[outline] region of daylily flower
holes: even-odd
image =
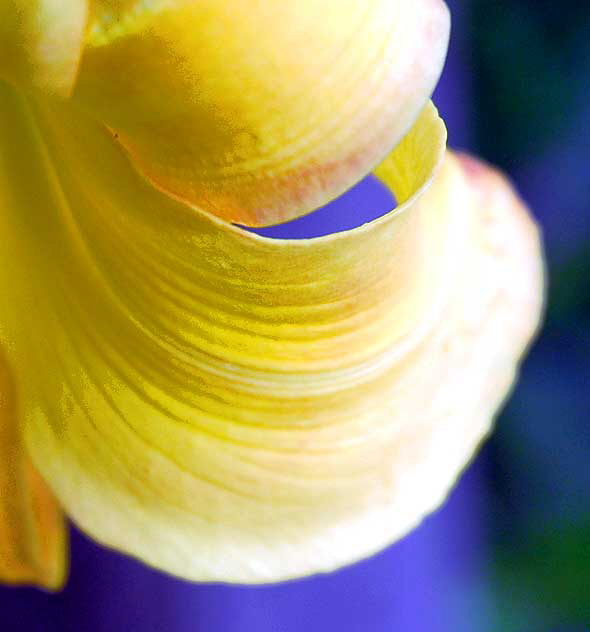
[[[441,0],[284,0],[279,3],[237,0],[4,0],[0,8],[0,450],[0,577],[11,583],[33,582],[54,589],[63,582],[67,546],[62,511],[93,538],[166,571],[195,581],[268,582],[330,570],[372,553],[405,534],[440,503],[490,427],[491,420],[513,382],[517,364],[538,323],[542,292],[542,268],[537,230],[506,178],[478,160],[447,151],[445,127],[428,99],[441,72],[450,22]],[[353,230],[301,241],[266,239],[235,226],[276,224],[309,212],[354,184],[373,169],[399,202],[389,214]]]

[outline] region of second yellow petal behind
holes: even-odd
[[[28,457],[21,434],[19,410],[13,376],[4,353],[0,347],[0,581],[15,585],[29,584],[52,590],[60,588],[65,579],[67,563],[67,532],[62,512],[52,493]]]

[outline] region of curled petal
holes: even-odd
[[[24,89],[34,89],[63,97],[69,96],[75,80],[83,45],[87,16],[87,0],[3,0],[0,4],[0,78],[7,79]]]
[[[94,6],[74,100],[110,127],[142,173],[160,188],[225,219],[245,225],[263,225],[283,222],[314,209],[359,181],[405,134],[433,91],[445,57],[449,28],[448,12],[442,0],[284,0],[277,2],[234,0],[165,1],[145,3],[98,0]]]
[[[3,167],[1,232],[11,238],[1,254],[0,279],[10,298],[0,309],[0,320],[5,321],[29,451],[72,518],[93,537],[167,571],[194,580],[265,582],[329,570],[371,553],[404,534],[441,501],[490,426],[490,420],[512,382],[516,365],[539,319],[542,278],[537,231],[508,184],[492,172],[445,152],[445,129],[431,104],[424,109],[409,133],[376,171],[401,204],[391,213],[354,230],[304,241],[273,240],[253,235],[157,191],[131,166],[128,156],[100,125],[64,105],[34,105],[35,119],[23,101],[0,92],[6,145],[13,148]]]

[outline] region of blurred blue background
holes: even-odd
[[[496,430],[444,505],[409,536],[373,558],[332,574],[270,587],[240,587],[193,585],[168,577],[96,545],[74,530],[72,536],[71,578],[65,590],[54,597],[29,588],[0,588],[0,630],[36,632],[303,632],[415,632],[533,632],[590,630],[590,13],[588,2],[528,0],[449,1],[453,16],[453,32],[448,61],[435,98],[449,129],[450,145],[478,153],[508,171],[543,227],[550,272],[548,309],[543,330],[524,365],[518,387],[497,422]],[[367,180],[325,210],[281,229],[280,235],[297,237],[328,232],[359,224],[387,210],[388,196]]]

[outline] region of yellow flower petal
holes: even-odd
[[[45,483],[31,463],[25,452],[17,422],[17,410],[14,385],[5,358],[0,354],[0,580],[11,584],[35,584],[50,590],[58,589],[62,585],[65,575],[65,555],[67,535],[61,511]]]
[[[112,129],[142,172],[159,187],[230,221],[248,225],[276,224],[311,211],[351,186],[377,164],[408,130],[434,89],[445,57],[449,28],[448,12],[442,0],[283,0],[276,2],[241,0],[158,1],[149,3],[100,1],[95,2],[74,99]]]
[[[69,95],[74,83],[84,40],[87,16],[87,0],[3,0],[0,4],[0,78],[8,79],[24,89],[35,89],[64,97]]]
[[[0,310],[29,452],[72,518],[95,538],[169,572],[194,580],[265,582],[329,570],[373,552],[405,533],[440,502],[488,429],[491,418],[511,384],[516,365],[539,319],[542,274],[536,230],[509,186],[498,176],[445,153],[445,129],[432,106],[426,107],[407,136],[376,171],[401,204],[390,214],[352,231],[304,241],[270,240],[243,231],[157,191],[133,169],[126,154],[103,128],[68,106],[37,104],[30,111],[24,101],[0,87],[1,139],[0,232],[10,238],[0,254],[0,284],[8,294]]]

